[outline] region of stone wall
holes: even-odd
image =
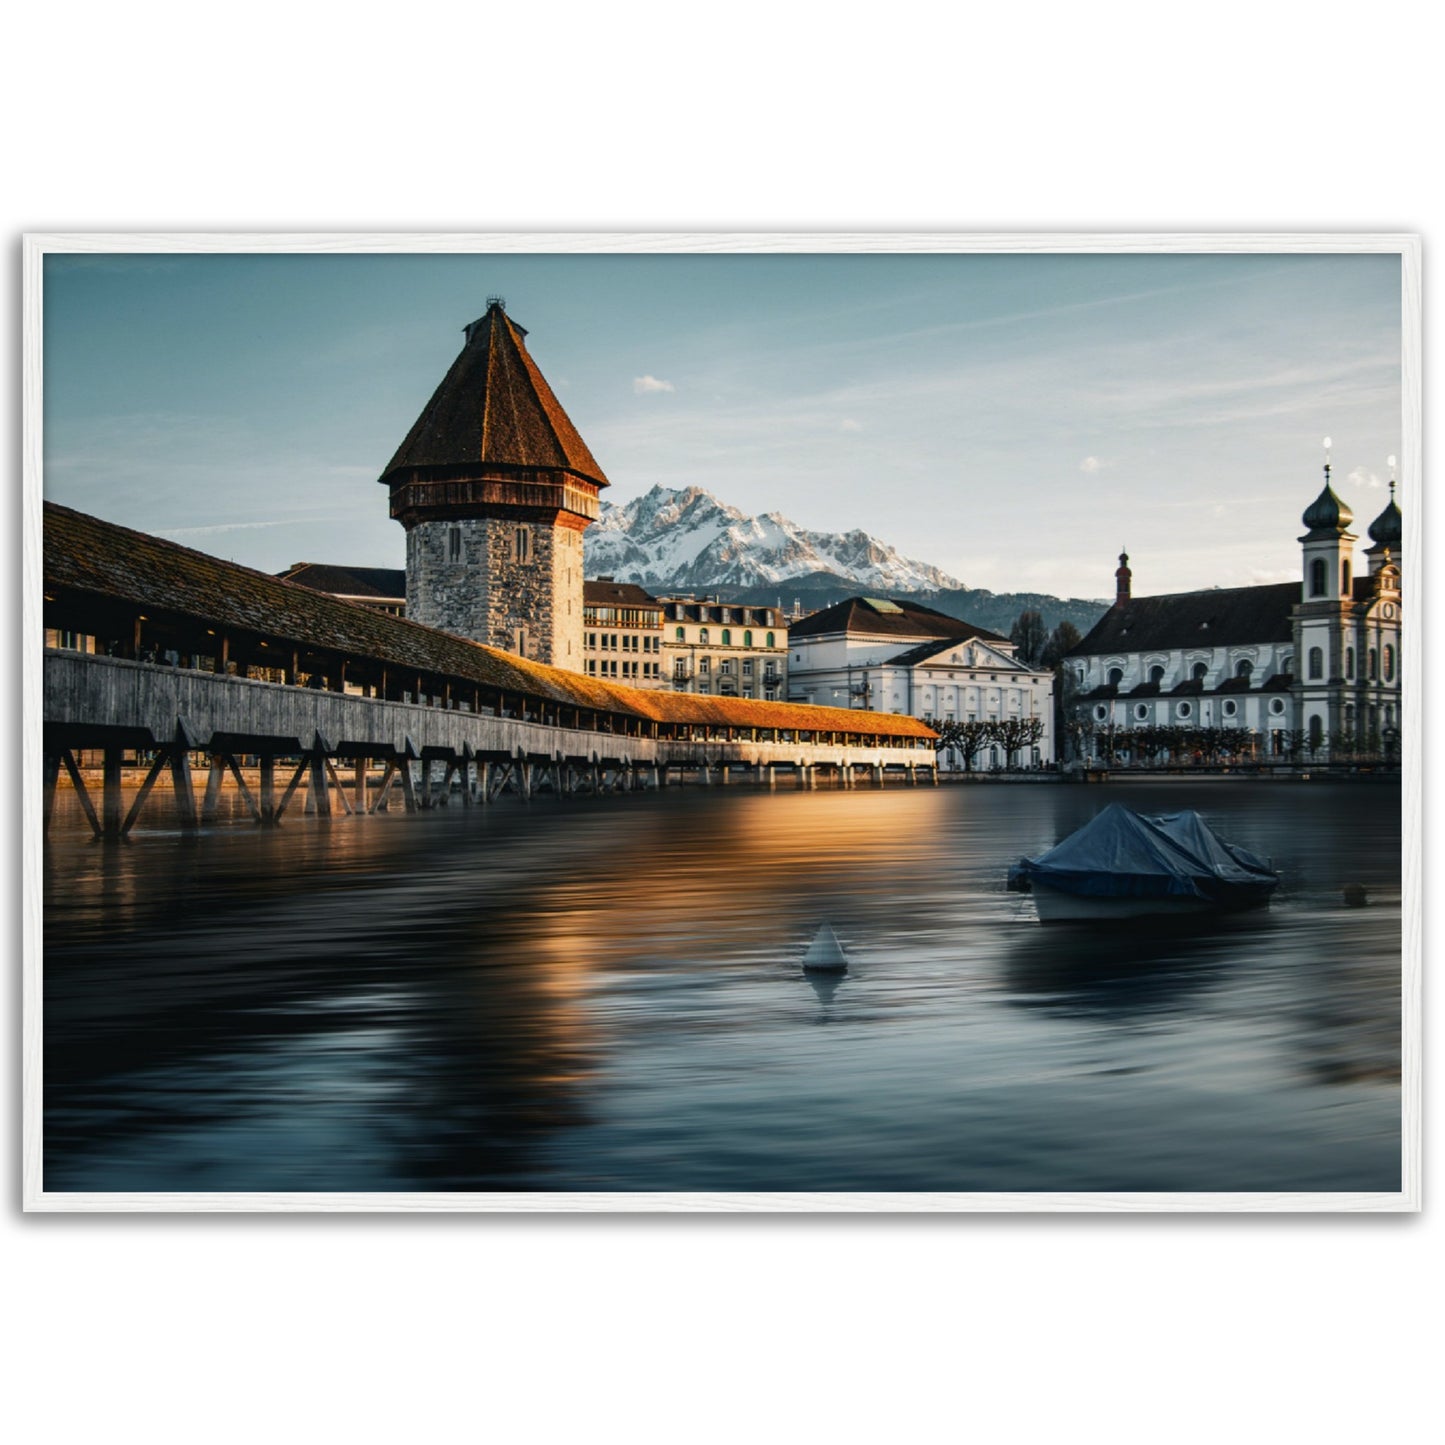
[[[505,518],[419,521],[407,533],[407,615],[416,621],[551,665],[582,672],[582,533],[554,520],[521,521]]]

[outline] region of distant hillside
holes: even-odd
[[[621,507],[603,501],[599,521],[584,536],[586,575],[606,575],[662,593],[712,594],[723,600],[792,607],[796,598],[806,612],[858,594],[909,598],[1005,635],[1021,611],[1039,611],[1050,631],[1065,617],[1085,634],[1108,607],[1105,602],[1028,593],[999,594],[966,586],[934,566],[901,556],[896,549],[862,532],[828,533],[806,531],[776,512],[752,518],[700,488],[670,489],[655,485],[648,493]]]
[[[1067,619],[1085,635],[1109,607],[1105,601],[1085,599],[1064,599],[1041,593],[994,593],[986,589],[957,588],[944,591],[908,591],[887,588],[884,595],[909,599],[1007,636],[1019,613],[1033,609],[1042,615],[1046,628],[1052,631],[1061,620]],[[724,601],[780,606],[791,613],[796,598],[805,612],[815,611],[849,596],[874,594],[853,580],[826,573],[815,573],[808,577],[792,579],[771,587],[710,586],[706,591]]]

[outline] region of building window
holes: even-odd
[[[1317,714],[1310,716],[1308,727],[1309,746],[1312,751],[1320,748],[1323,740],[1323,726],[1321,717]]]
[[[1355,649],[1352,647],[1347,647],[1345,655],[1345,675],[1347,680],[1353,680],[1355,676]]]
[[[1317,558],[1312,562],[1310,576],[1310,596],[1325,596],[1327,592],[1326,571],[1325,560]]]
[[[1279,716],[1283,714],[1285,710],[1285,703],[1282,698],[1276,697],[1271,700],[1269,707],[1270,713],[1275,716]]]
[[[1117,667],[1109,669],[1107,677],[1107,685],[1116,687],[1123,681],[1123,670]]]
[[[517,628],[514,633],[514,650],[517,655],[525,657],[527,653],[527,632],[525,628]]]
[[[1247,659],[1242,659],[1236,664],[1235,671],[1235,676],[1238,678],[1248,679],[1252,676],[1253,665],[1251,661]]]
[[[711,659],[707,657],[703,657],[698,660],[698,669],[699,675],[704,676],[709,675],[711,671]]]
[[[1310,680],[1320,680],[1323,676],[1323,653],[1321,648],[1315,646],[1308,651],[1308,676]]]
[[[1153,665],[1149,671],[1149,682],[1155,685],[1159,685],[1163,682],[1165,674],[1165,668],[1160,665]]]
[[[1135,708],[1135,718],[1139,721],[1146,721],[1149,716],[1149,707],[1145,704],[1137,704]]]
[[[459,564],[462,560],[462,535],[460,527],[449,527],[448,532],[448,561],[453,564]]]
[[[766,633],[766,639],[765,644],[768,648],[772,648],[775,646],[774,633],[770,631]]]
[[[1225,717],[1234,717],[1237,712],[1237,703],[1232,699],[1226,699],[1222,706],[1222,710]]]
[[[1342,577],[1341,592],[1342,596],[1348,596],[1351,589],[1351,565],[1349,559],[1342,560],[1341,577]]]
[[[1383,650],[1383,670],[1384,680],[1388,683],[1394,681],[1395,667],[1395,651],[1393,646],[1386,644]]]
[[[731,630],[725,627],[721,632],[721,644],[725,646],[731,645]]]
[[[1191,676],[1193,680],[1202,682],[1206,679],[1208,672],[1208,665],[1203,662],[1196,662],[1191,669]]]
[[[754,665],[752,658],[745,658],[742,662],[742,675],[746,678],[752,678]]]
[[[675,640],[680,643],[685,641],[685,629],[680,626],[675,629]]]
[[[1108,717],[1108,709],[1104,704],[1098,704],[1094,710],[1094,715],[1097,720],[1102,722]]]
[[[527,526],[517,526],[515,534],[515,560],[520,563],[526,563],[532,561],[532,543],[531,528]]]
[[[1177,705],[1176,713],[1178,717],[1182,719],[1187,719],[1192,716],[1192,705],[1187,702],[1182,702]]]
[[[705,627],[700,629],[699,634],[699,645],[708,645],[710,638],[709,629]]]
[[[753,635],[750,629],[743,633],[743,645],[748,648],[753,647]]]
[[[1373,682],[1378,678],[1378,657],[1376,648],[1370,648],[1367,655],[1368,659],[1368,680]]]
[[[733,658],[723,658],[720,664],[720,671],[724,674],[731,674],[733,670]]]

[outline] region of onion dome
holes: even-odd
[[[1303,512],[1302,523],[1312,531],[1345,532],[1353,519],[1353,514],[1331,489],[1327,479],[1324,489],[1311,505]]]
[[[1368,533],[1371,539],[1376,545],[1398,549],[1402,539],[1402,514],[1394,499],[1392,485],[1390,501],[1387,506],[1369,526]]]

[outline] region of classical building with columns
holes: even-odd
[[[1391,480],[1389,503],[1370,525],[1365,573],[1355,573],[1353,514],[1332,489],[1327,461],[1324,488],[1303,514],[1302,582],[1135,597],[1128,554],[1120,554],[1114,605],[1065,659],[1074,693],[1072,727],[1076,753],[1098,755],[1101,736],[1113,731],[1174,730],[1180,738],[1207,729],[1239,734],[1231,752],[1263,758],[1306,750],[1315,760],[1363,752],[1392,753],[1399,739],[1401,592],[1399,557],[1403,523]],[[1168,734],[1146,733],[1150,750],[1166,747]]]

